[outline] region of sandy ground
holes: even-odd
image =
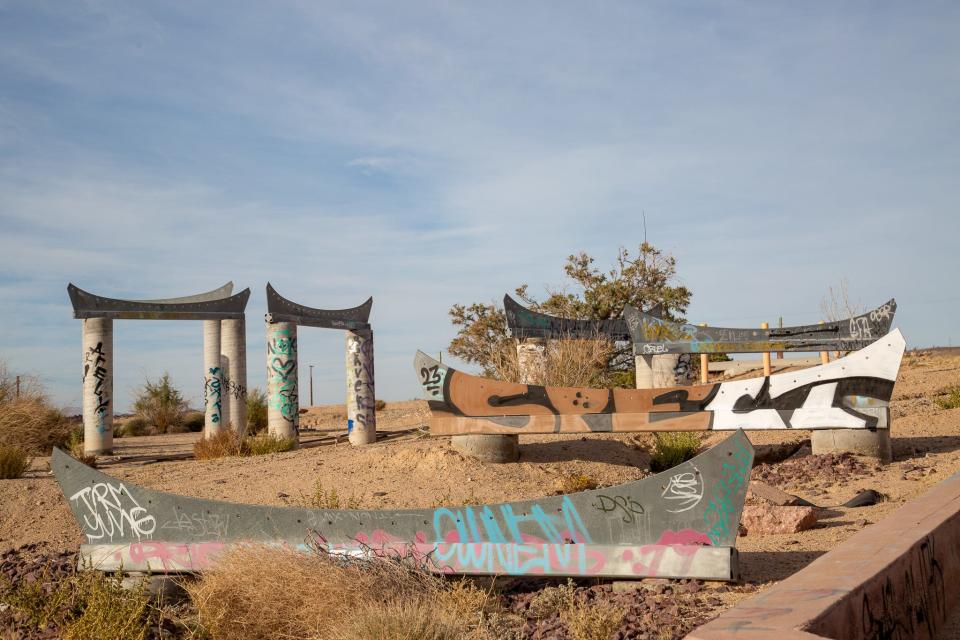
[[[462,456],[452,449],[448,438],[432,438],[415,433],[359,449],[344,442],[266,456],[205,461],[123,461],[126,456],[154,456],[189,451],[198,433],[118,439],[115,443],[120,460],[104,459],[104,472],[153,489],[218,500],[275,505],[293,504],[319,481],[325,489],[336,489],[341,496],[356,498],[364,508],[433,507],[444,504],[485,503],[532,498],[553,493],[565,474],[584,474],[605,487],[647,476],[649,457],[643,446],[647,436],[618,435],[521,437],[522,453],[520,463],[503,465],[485,464]],[[960,469],[960,409],[942,410],[932,400],[947,385],[960,384],[960,353],[939,351],[906,355],[892,405],[895,462],[881,466],[868,461],[854,479],[826,484],[816,476],[785,488],[822,506],[843,503],[861,489],[874,488],[890,497],[886,502],[858,509],[834,508],[814,529],[793,535],[745,536],[738,539],[745,586],[725,592],[723,600],[731,602],[792,574],[860,529],[885,517],[905,503]],[[29,543],[45,543],[54,548],[76,549],[82,536],[49,469],[49,458],[37,458],[24,479],[0,481],[0,551]],[[390,402],[378,415],[378,430],[397,431],[425,424],[429,413],[423,401]],[[305,441],[314,441],[344,427],[343,405],[310,408],[302,417]],[[772,443],[809,437],[809,432],[751,432],[754,444]],[[723,440],[724,434],[711,434],[707,445]]]

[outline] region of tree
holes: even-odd
[[[547,289],[548,297],[541,303],[529,293],[527,283],[515,289],[518,297],[533,310],[562,317],[597,320],[603,320],[620,317],[626,303],[647,311],[659,304],[663,318],[682,322],[692,294],[687,287],[676,284],[676,258],[643,241],[635,259],[627,248],[619,248],[614,267],[605,272],[594,265],[595,259],[584,252],[569,256],[564,267],[564,272],[577,288],[573,293],[565,288]],[[480,367],[484,376],[505,379],[515,379],[515,343],[508,335],[504,310],[497,304],[474,303],[469,305],[455,304],[449,311],[452,322],[459,330],[447,349],[450,354]],[[609,345],[602,354],[595,349],[585,349],[583,345],[562,345],[570,341],[557,341],[555,347],[593,359],[601,358],[601,364],[591,383],[618,384],[630,383],[621,375],[633,370],[632,347],[629,343]],[[577,358],[567,353],[557,355],[558,360],[569,362]]]
[[[169,374],[165,372],[162,377],[155,382],[148,379],[137,393],[134,403],[134,411],[155,428],[158,433],[166,433],[170,427],[181,424],[188,409],[187,404],[180,393],[172,384]]]

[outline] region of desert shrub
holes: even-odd
[[[386,407],[386,402],[383,400],[377,399],[375,402],[375,411],[383,411]]]
[[[297,443],[297,437],[289,437],[285,438],[268,434],[258,434],[244,439],[242,447],[242,455],[260,455],[290,451],[296,447]]]
[[[193,446],[194,457],[199,460],[203,460],[228,456],[237,456],[242,454],[242,448],[241,443],[236,434],[231,429],[224,429],[208,438],[204,437],[200,438]]]
[[[534,384],[567,387],[602,387],[612,385],[613,374],[606,369],[615,345],[600,335],[595,339],[560,339],[548,341],[544,351],[543,366],[534,371],[521,371],[517,350],[512,340],[502,345],[490,353],[489,358],[495,377],[502,380],[521,381]]]
[[[597,602],[587,603],[577,599],[572,606],[560,612],[560,619],[566,626],[573,640],[611,640],[625,617],[626,612],[623,607],[609,602]]]
[[[199,580],[185,585],[197,609],[199,621],[205,631],[218,640],[315,639],[320,638],[370,640],[430,639],[437,640],[474,637],[484,623],[484,612],[498,609],[496,601],[468,593],[470,586],[458,588],[403,559],[373,558],[369,560],[329,555],[319,550],[313,553],[302,553],[289,549],[251,545],[234,549],[219,557],[216,565],[203,573]]]
[[[596,481],[591,477],[584,474],[564,474],[557,480],[556,494],[567,494],[596,489],[598,485]]]
[[[0,479],[13,479],[20,478],[29,466],[29,460],[26,451],[18,446],[0,445]]]
[[[298,505],[305,508],[325,510],[330,509],[358,509],[360,506],[360,501],[354,495],[346,496],[341,496],[335,488],[328,490],[324,488],[320,479],[318,477],[315,481],[310,493],[305,493],[301,491],[299,497],[296,501]]]
[[[58,410],[51,407],[42,399],[20,397],[20,400],[14,400],[0,404],[0,445],[18,446],[30,453],[49,454],[54,446],[64,447],[74,426],[71,420],[65,416]]]
[[[88,570],[65,577],[53,578],[49,566],[32,582],[24,580],[17,583],[2,598],[26,625],[46,632],[42,637],[52,637],[50,630],[58,630],[54,637],[62,637],[66,640],[86,640],[94,638],[107,638],[119,640],[142,640],[148,636],[151,626],[150,616],[154,611],[143,582],[131,589],[123,588],[121,575],[107,576],[98,571]]]
[[[560,613],[574,606],[575,600],[575,585],[572,579],[568,578],[566,584],[546,587],[535,594],[531,600],[528,610],[528,615],[535,619],[544,619]]]
[[[183,428],[190,432],[199,432],[203,430],[205,425],[205,415],[203,412],[195,411],[187,412],[182,421]]]
[[[960,408],[960,385],[955,385],[942,389],[939,393],[945,397],[939,397],[935,399],[935,403],[942,409],[949,409]]]
[[[122,424],[115,428],[114,433],[115,437],[127,437],[142,436],[148,434],[148,422],[141,416],[135,416],[125,420]]]
[[[172,384],[169,374],[165,373],[155,382],[147,379],[142,387],[137,392],[134,402],[134,411],[140,416],[159,433],[166,433],[170,427],[178,424],[183,420],[188,408],[186,402],[180,393]]]
[[[702,434],[698,432],[663,432],[654,434],[654,441],[650,464],[651,471],[658,472],[666,470],[684,462],[696,456],[702,443]]]
[[[247,415],[247,433],[252,435],[261,431],[267,427],[267,398],[266,394],[262,389],[254,388],[248,392],[246,397]]]
[[[77,460],[89,466],[96,467],[96,454],[86,454],[84,446],[83,430],[76,430],[71,432],[65,445],[68,453]]]

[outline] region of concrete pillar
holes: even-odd
[[[220,358],[221,392],[221,408],[220,423],[224,429],[232,429],[233,427],[231,420],[230,405],[229,398],[230,364],[230,360],[225,354],[221,353]],[[223,346],[223,328],[221,325],[221,351]]]
[[[345,339],[346,374],[347,387],[346,402],[348,436],[350,443],[356,446],[371,444],[376,441],[376,411],[373,332],[369,330],[363,331],[347,331]]]
[[[112,320],[107,318],[90,318],[83,320],[82,328],[83,368],[83,397],[82,404],[84,431],[84,454],[111,453],[113,440],[113,340]]]
[[[247,412],[246,399],[247,391],[246,346],[245,319],[226,319],[221,321],[221,342],[222,360],[224,364],[224,391],[226,399],[224,414],[229,416],[229,422],[235,432],[241,437],[245,435],[247,427]]]
[[[270,436],[299,439],[299,427],[298,373],[297,352],[297,324],[290,322],[267,323],[268,430]]]
[[[211,438],[224,428],[222,408],[223,378],[221,366],[221,333],[220,320],[203,320],[204,357],[205,422],[204,427],[204,438]]]
[[[659,388],[675,386],[677,382],[675,373],[679,360],[679,354],[664,354],[660,355],[635,355],[636,377],[636,388],[640,389]]]
[[[519,437],[515,435],[479,435],[452,436],[452,446],[460,452],[486,462],[501,463],[518,461],[519,457]],[[526,384],[541,384],[545,381],[546,355],[546,340],[541,338],[528,338],[517,341],[517,349],[519,381]]]
[[[847,452],[872,457],[884,462],[890,462],[892,458],[892,448],[889,428],[879,428],[874,431],[863,429],[816,429],[811,431],[811,441],[812,453],[816,455],[822,454]]]

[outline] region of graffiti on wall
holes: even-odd
[[[299,404],[297,378],[298,374],[297,365],[297,339],[294,333],[287,329],[271,328],[271,334],[267,345],[268,355],[268,379],[270,386],[269,402],[272,408],[280,412],[284,419],[292,424],[296,431],[298,424],[298,417]]]
[[[156,520],[133,497],[122,483],[99,482],[81,489],[70,496],[70,500],[81,508],[85,533],[90,540],[102,540],[113,541],[115,537],[119,539],[134,537],[138,540],[150,537],[156,529]]]
[[[210,419],[212,423],[216,424],[220,423],[222,415],[222,371],[220,367],[213,367],[208,369],[208,374],[205,378],[204,384],[205,388],[205,405],[210,415]]]
[[[106,386],[106,380],[108,375],[107,364],[102,342],[98,342],[95,346],[90,347],[84,355],[84,363],[83,382],[86,383],[87,377],[92,376],[95,381],[93,392],[96,402],[94,413],[97,417],[97,430],[101,433],[106,431],[105,419],[110,409],[110,398]]]
[[[373,346],[372,333],[363,336],[350,331],[347,335],[348,387],[348,410],[355,409],[348,416],[348,429],[355,427],[366,428],[375,426],[375,403]]]

